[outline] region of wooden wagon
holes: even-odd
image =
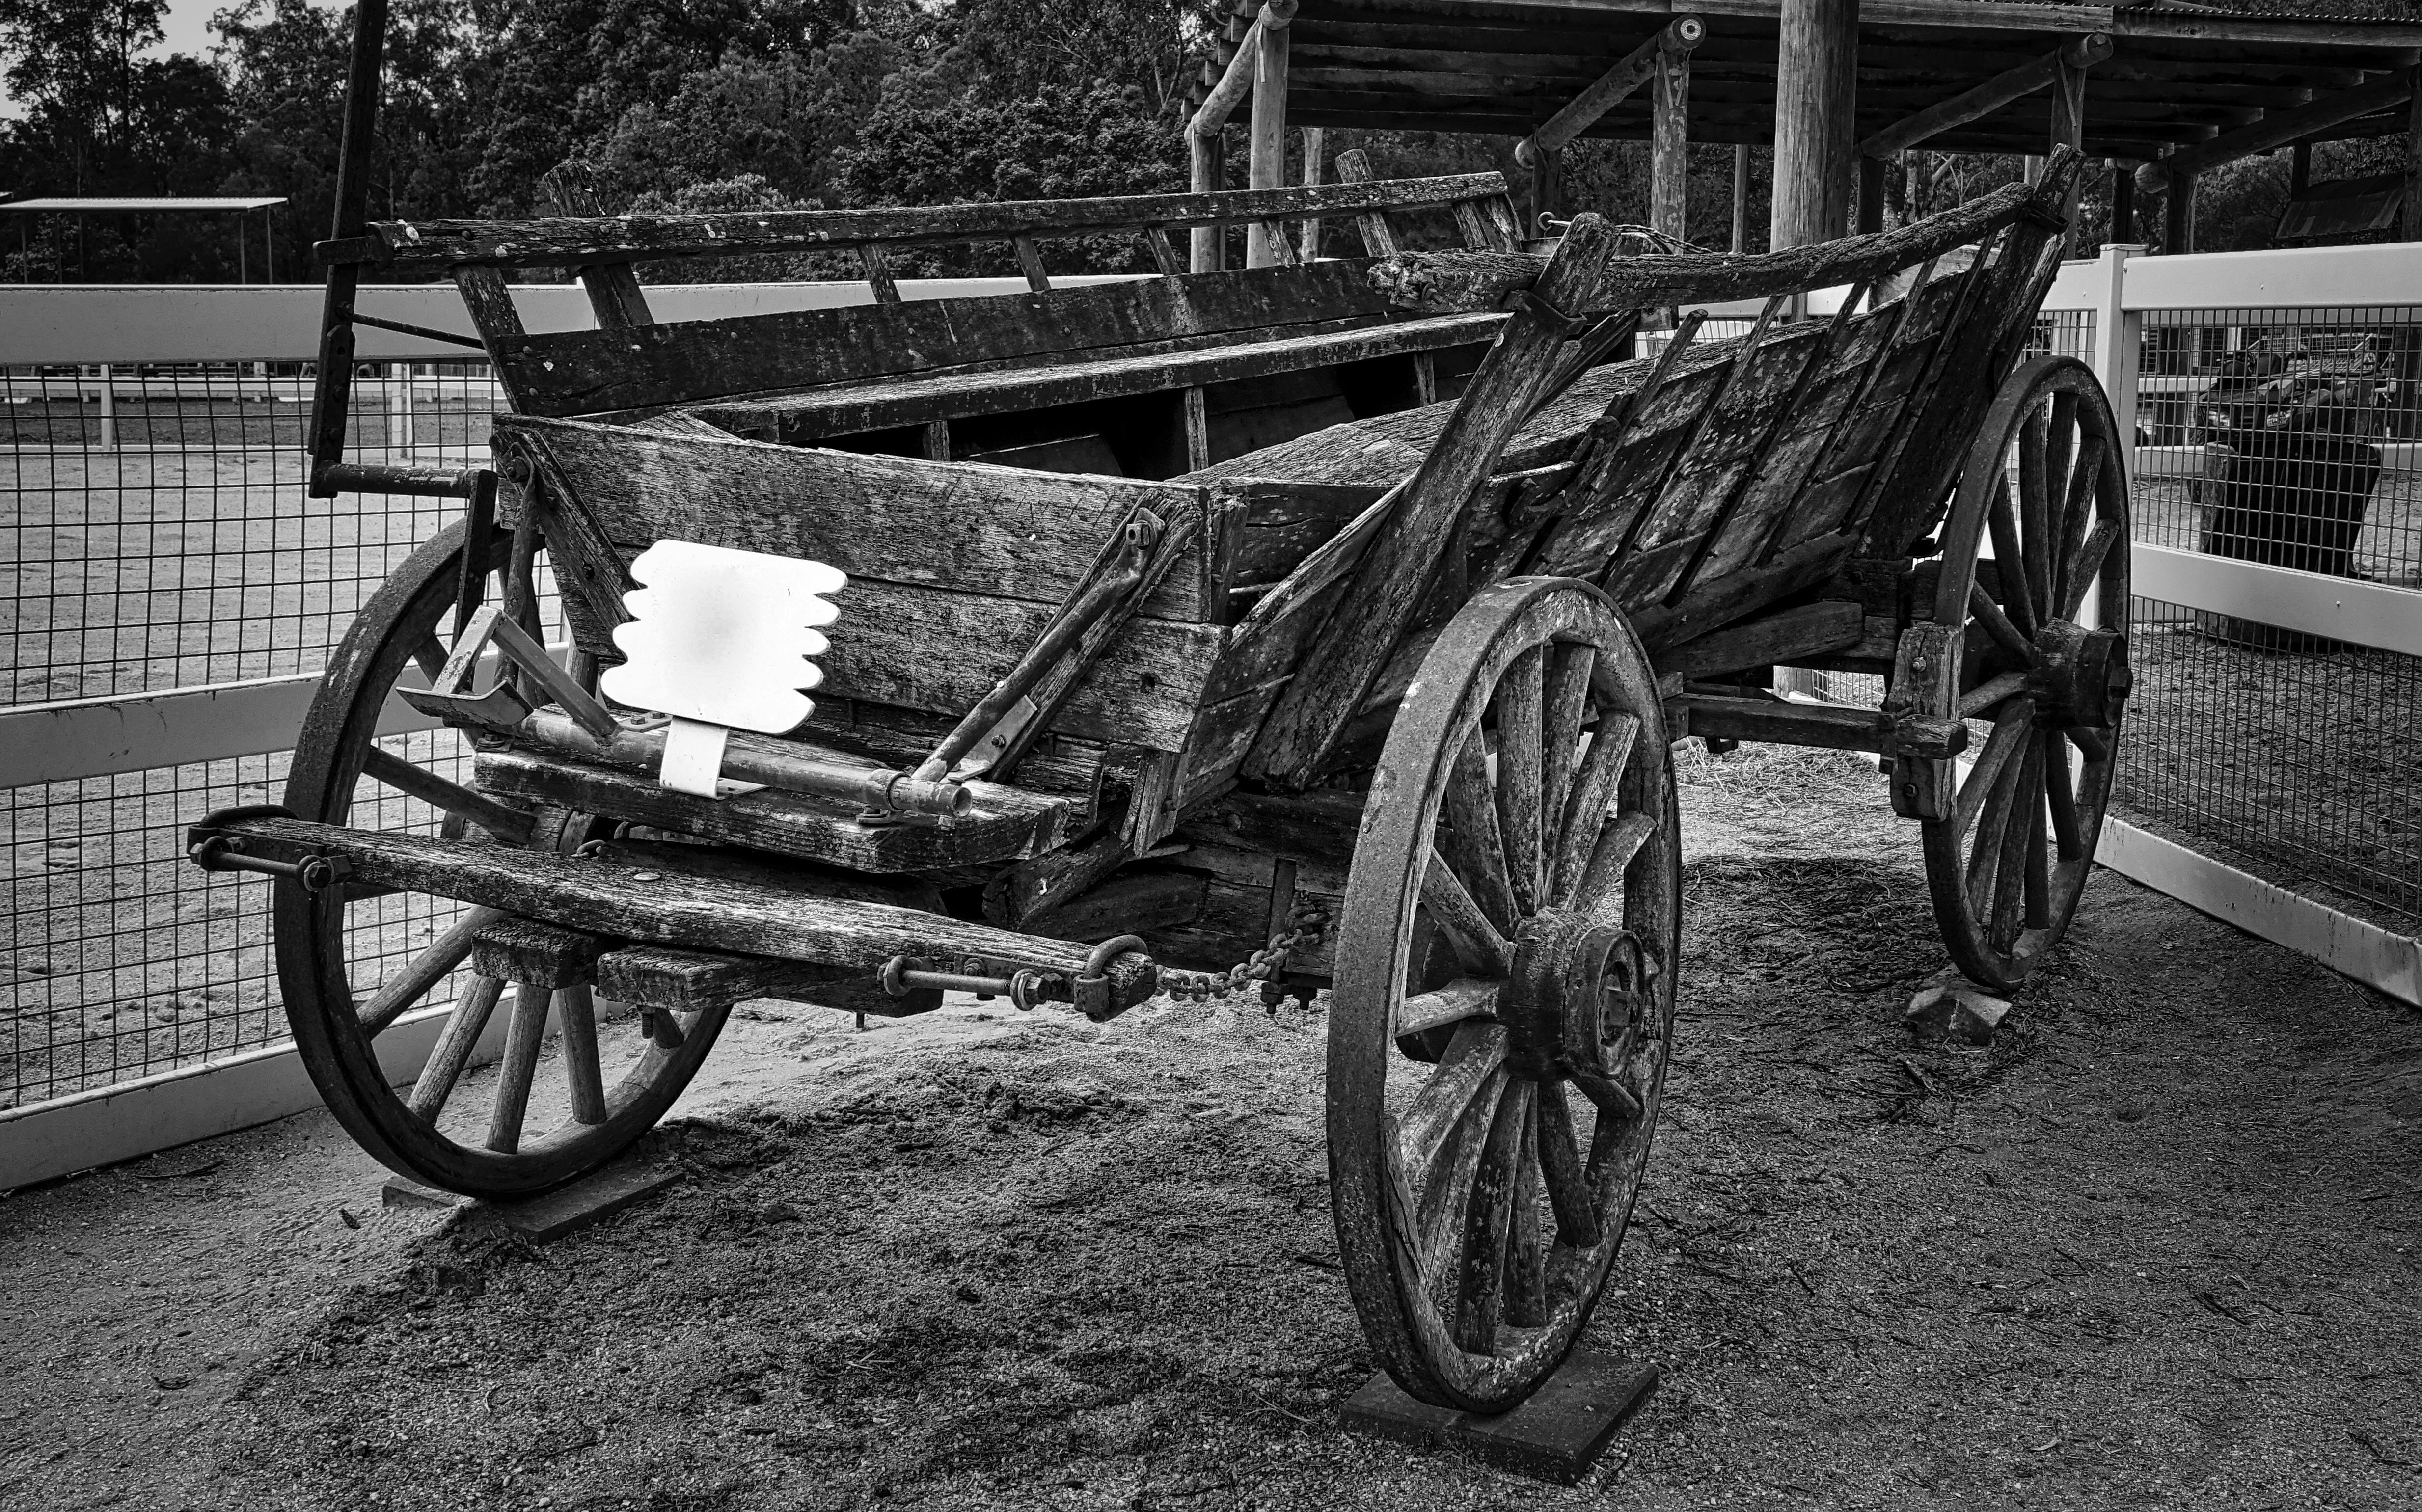
[[[1765,257],[1619,257],[1614,228],[1583,214],[1548,256],[1521,254],[1482,211],[1467,249],[1203,275],[992,301],[1008,318],[1093,322],[1139,352],[1003,356],[848,386],[848,353],[798,352],[799,324],[649,324],[632,262],[832,240],[829,217],[389,228],[354,257],[428,254],[455,269],[516,404],[494,437],[500,481],[383,586],[332,660],[281,807],[214,813],[191,834],[201,865],[273,873],[284,1000],[313,1074],[348,1130],[399,1172],[466,1193],[540,1190],[606,1159],[653,1124],[695,1071],[734,1000],[790,997],[863,1012],[917,1012],[953,988],[1108,1017],[1155,996],[1329,990],[1328,1126],[1336,1221],[1351,1294],[1379,1358],[1416,1396],[1482,1410],[1520,1400],[1561,1361],[1593,1310],[1625,1229],[1655,1125],[1673,1026],[1681,897],[1672,741],[1769,740],[1873,752],[1922,843],[1951,956],[1979,982],[2015,985],[2062,934],[2090,867],[2127,687],[2127,482],[2108,408],[2085,368],[2029,352],[2078,159],[2062,151],[2042,177],[1906,229]],[[824,561],[849,573],[813,717],[784,736],[731,736],[716,797],[662,785],[663,720],[598,701],[635,555],[665,539]],[[1231,347],[1353,339],[1360,363],[1466,343],[1488,339],[1458,398],[1358,417],[1141,479],[888,454],[1016,385],[1127,383],[1181,419]],[[1385,218],[1436,183],[1166,197],[1051,221],[1169,228],[1329,213]],[[521,332],[495,270],[520,260],[586,267],[606,328],[546,339]],[[1318,329],[1205,342],[1167,323],[1243,291]],[[1880,674],[1880,712],[1777,697],[1778,665]],[[377,1045],[417,1005],[452,1000],[426,1070],[392,1088]],[[484,1110],[453,1095],[476,1041],[513,985],[497,1091]],[[369,956],[387,927],[467,905],[439,937],[382,977]],[[568,1111],[543,1134],[524,1126],[553,1012]],[[476,748],[451,777],[402,734],[417,710]],[[712,354],[746,350],[824,369],[790,392]],[[976,207],[952,230],[1032,235],[1042,210]],[[560,667],[542,647],[541,587],[550,567],[572,652]],[[1745,335],[1707,339],[1698,306],[1747,300]],[[1239,383],[1336,371],[1297,354]],[[598,1000],[637,1005],[637,1027],[600,1033]],[[1640,337],[1643,310],[1689,310],[1672,332]]]

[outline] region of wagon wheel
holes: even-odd
[[[1895,777],[1895,807],[1921,821],[1924,851],[1938,924],[1956,965],[1978,984],[2015,989],[2067,930],[2089,873],[2109,797],[2130,676],[2129,500],[2122,442],[2099,381],[2076,359],[2046,356],[2024,365],[2004,384],[1967,458],[1945,528],[1933,620],[1903,636],[1892,704],[1929,717],[1970,720],[1972,769],[1960,779],[1950,762],[1902,758]],[[1980,564],[1980,544],[1990,540],[1992,558]]]
[[[1679,943],[1678,825],[1664,723],[1645,654],[1598,590],[1567,578],[1518,578],[1476,594],[1432,648],[1394,720],[1371,789],[1340,920],[1328,1067],[1328,1137],[1341,1254],[1359,1314],[1378,1358],[1406,1391],[1439,1405],[1496,1411],[1525,1398],[1561,1362],[1591,1314],[1618,1248],[1647,1157],[1662,1085]],[[1432,930],[1449,942],[1457,969],[1442,987],[1426,943]],[[1435,1067],[1419,1057],[1444,1032]]]
[[[677,1019],[682,1043],[668,1050],[646,1037],[602,1058],[589,988],[566,988],[553,995],[574,1114],[549,1131],[525,1127],[548,994],[516,989],[464,969],[475,930],[497,915],[424,894],[328,888],[315,896],[281,878],[273,915],[281,986],[289,1019],[317,1090],[349,1133],[383,1163],[410,1177],[468,1195],[502,1198],[548,1189],[610,1159],[653,1125],[696,1072],[722,1024],[721,1008]],[[445,835],[494,841],[480,820],[503,820],[495,801],[467,790],[462,738],[448,730],[378,738],[381,719],[412,713],[389,693],[409,673],[432,674],[445,655],[440,634],[450,634],[464,530],[458,523],[421,546],[370,599],[338,648],[303,724],[284,801],[301,818],[367,829],[428,828],[438,813]],[[376,1042],[407,1012],[453,1002],[429,1065],[412,1087],[397,1089],[377,1063]],[[490,1017],[527,1030],[511,1035],[492,1105],[458,1095],[464,1060]],[[540,808],[525,844],[572,848],[590,836],[587,817]],[[507,544],[500,539],[490,570],[502,569]]]

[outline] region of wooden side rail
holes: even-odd
[[[2024,217],[2064,227],[2060,197],[2045,186],[2069,182],[2075,167],[2047,172],[2037,184],[2013,183],[1957,209],[1905,228],[1754,256],[1648,255],[1611,262],[1578,315],[1632,308],[1757,299],[1874,280],[1969,245]],[[1461,251],[1403,253],[1373,269],[1372,279],[1397,308],[1431,313],[1501,309],[1538,281],[1549,259],[1537,254]],[[2079,157],[2073,149],[2062,148],[2053,159]]]
[[[1329,183],[1272,189],[833,211],[772,211],[729,214],[678,214],[509,221],[450,220],[374,223],[367,235],[319,243],[314,250],[328,264],[431,269],[468,266],[591,266],[674,258],[758,255],[827,249],[1014,241],[1127,231],[1145,232],[1474,203],[1506,195],[1504,178],[1494,172],[1403,180]],[[1158,266],[1177,272],[1173,255]]]

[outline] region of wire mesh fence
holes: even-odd
[[[7,457],[0,657],[10,705],[125,695],[316,673],[364,602],[393,569],[457,513],[456,501],[395,496],[307,498],[303,448],[311,378],[302,363],[248,362],[0,370]],[[183,859],[183,826],[214,807],[278,798],[290,758],[282,750],[7,790],[7,925],[0,946],[8,1012],[0,1055],[0,1107],[101,1087],[284,1038],[268,949],[268,889],[199,873]],[[483,454],[490,416],[502,404],[483,364],[366,367],[350,425],[355,461],[466,462]],[[443,924],[383,900],[350,906],[356,958],[397,955]],[[434,830],[439,816],[418,802],[365,783],[362,812],[381,825]],[[402,737],[418,764],[464,781],[468,755],[440,731]]]

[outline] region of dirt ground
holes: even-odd
[[[540,1249],[484,1236],[448,1214],[379,1206],[380,1171],[316,1113],[0,1202],[2,1505],[11,1508],[486,1508],[1845,1506],[2393,1507],[2422,1505],[2422,1016],[2111,874],[2099,874],[2071,938],[1987,1050],[1914,1045],[1898,1021],[1909,992],[1940,963],[1913,843],[1853,758],[1755,751],[1685,764],[1689,932],[1677,1058],[1645,1198],[1589,1344],[1654,1360],[1664,1377],[1590,1487],[1560,1489],[1339,1431],[1336,1408],[1371,1369],[1335,1264],[1321,1134],[1321,1014],[1154,1003],[1107,1026],[970,1003],[859,1035],[837,1014],[769,1003],[746,1010],[662,1142],[686,1179],[617,1220]]]

